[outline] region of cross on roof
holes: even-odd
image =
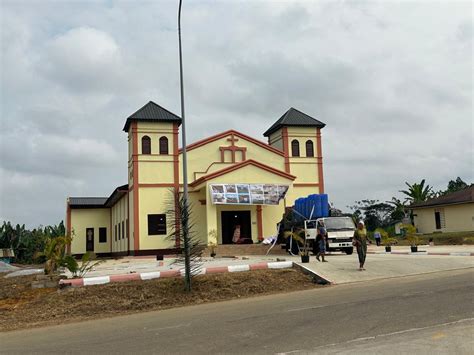
[[[228,138],[227,141],[231,142],[231,146],[235,146],[235,142],[239,141],[239,139],[235,138],[233,133],[232,135],[231,133],[231,138]]]

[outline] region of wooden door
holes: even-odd
[[[87,228],[86,231],[86,252],[89,251],[93,252],[94,250],[94,228]]]

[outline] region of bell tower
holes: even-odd
[[[130,247],[134,250],[144,249],[142,244],[150,243],[147,231],[148,225],[147,214],[163,214],[166,209],[165,199],[170,189],[179,190],[179,158],[178,137],[181,118],[151,101],[127,118],[123,131],[128,132],[128,179],[131,241],[133,237],[133,243]]]
[[[268,139],[269,145],[284,152],[285,166],[285,172],[290,173],[298,177],[293,184],[293,191],[291,195],[294,199],[316,193],[320,194],[324,192],[323,162],[322,153],[322,146],[321,129],[325,127],[324,123],[294,108],[291,108],[281,116],[264,134]]]

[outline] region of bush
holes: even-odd
[[[39,227],[32,230],[25,229],[25,225],[18,225],[14,226],[9,222],[4,221],[0,228],[0,248],[13,249],[15,256],[15,261],[18,263],[23,263],[44,262],[46,258],[42,257],[35,261],[35,255],[41,252],[45,249],[48,238],[54,238],[65,235],[65,228],[62,221],[58,225],[54,226]]]

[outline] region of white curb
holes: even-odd
[[[248,265],[229,265],[228,267],[228,271],[231,272],[239,272],[248,271],[250,270],[250,266]]]
[[[84,286],[95,285],[105,284],[110,282],[110,277],[108,276],[100,276],[98,277],[84,278],[83,281]]]
[[[291,261],[286,261],[284,262],[269,262],[268,264],[268,268],[273,269],[291,268],[293,266],[293,262]]]
[[[140,278],[143,280],[149,280],[157,278],[160,278],[161,273],[159,271],[157,272],[152,272],[140,273]]]

